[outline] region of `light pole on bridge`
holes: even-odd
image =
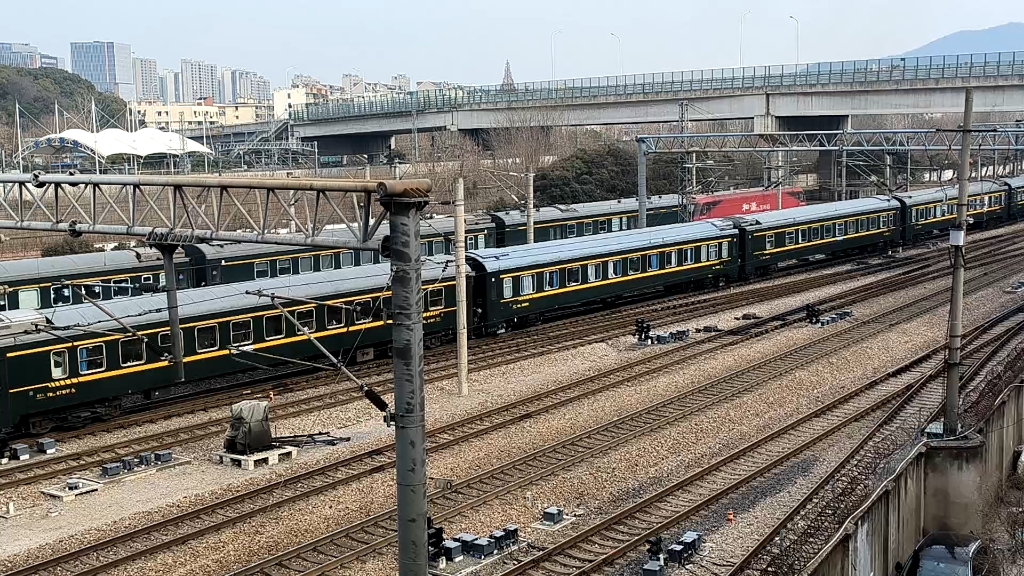
[[[743,41],[744,27],[745,17],[753,11],[751,10],[747,10],[741,14],[740,19],[739,49],[739,66],[742,67],[743,65]]]
[[[556,75],[555,56],[555,36],[563,31],[561,28],[551,33],[550,38],[550,45],[551,67],[551,79],[555,80]]]
[[[621,38],[615,33],[611,31],[611,35],[616,38],[617,42],[618,63],[619,67],[619,76],[623,75],[623,70],[621,46]]]
[[[798,19],[790,14],[789,18],[795,22],[796,28],[796,64],[799,65],[800,63],[800,23]]]

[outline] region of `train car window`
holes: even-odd
[[[209,267],[207,276],[208,280],[208,284],[212,285],[221,284],[221,264],[216,264]]]
[[[622,261],[623,260],[619,259],[609,261],[608,266],[608,278],[617,278],[622,276]]]
[[[283,314],[272,314],[263,317],[264,325],[264,336],[266,340],[271,340],[283,337],[285,333],[284,317]]]
[[[205,352],[215,350],[219,348],[219,333],[217,324],[200,326],[195,329],[196,345],[196,349],[197,353]]]
[[[320,267],[321,271],[326,271],[335,269],[335,261],[333,252],[326,254],[320,254]]]
[[[727,241],[721,243],[721,256],[723,259],[728,257],[728,248],[729,244]]]
[[[445,253],[445,244],[443,240],[433,240],[433,255],[439,255]]]
[[[832,223],[828,223],[823,225],[823,238],[828,239],[833,237],[833,232],[834,228]]]
[[[622,229],[627,231],[630,227],[630,221],[629,217],[622,217]]]
[[[593,232],[593,221],[589,221],[584,223],[584,235],[591,235]]]
[[[171,340],[171,336],[169,331],[165,332],[158,333],[158,345],[161,347],[171,347],[172,343]]]
[[[249,344],[253,342],[253,328],[251,319],[244,319],[230,322],[230,336],[231,344],[235,346]]]
[[[142,275],[141,280],[142,284],[151,284],[153,281],[153,276],[151,275]]]
[[[295,311],[294,317],[297,323],[308,332],[315,332],[316,328],[315,315],[315,309],[312,308]]]
[[[165,286],[165,282],[166,278],[164,273],[160,273],[158,276],[158,286]]]
[[[642,264],[640,256],[633,256],[628,258],[627,267],[627,271],[629,275],[640,273],[642,270]]]
[[[598,233],[603,233],[607,232],[608,221],[604,220],[600,220],[598,224]]]
[[[571,238],[576,236],[576,229],[577,225],[575,223],[567,224],[566,233],[566,238]]]
[[[477,248],[482,249],[486,248],[486,235],[484,234],[481,234],[477,235]]]
[[[666,269],[678,267],[678,253],[676,250],[673,250],[665,252],[665,267]]]
[[[373,251],[360,251],[360,263],[363,265],[373,264]]]
[[[357,324],[368,323],[372,318],[372,314],[373,306],[371,300],[365,299],[367,300],[360,300],[353,303],[353,309],[354,322]]]
[[[426,255],[430,255],[429,250],[429,243],[424,241],[425,242],[421,242],[421,255],[426,256]]]
[[[790,230],[785,232],[786,246],[792,246],[795,242],[795,231]]]
[[[70,304],[72,301],[72,291],[70,286],[53,286],[51,289],[51,306],[60,306]]]
[[[936,216],[936,206],[932,206],[928,208],[928,219],[934,219]]]
[[[820,240],[820,228],[817,226],[815,226],[811,228],[811,240],[814,241]]]
[[[105,369],[105,351],[103,343],[78,347],[79,374],[87,374],[101,371]]]
[[[802,228],[800,229],[799,230],[799,243],[806,243],[808,240],[808,229],[806,228]]]
[[[298,258],[298,273],[300,274],[309,273],[313,271],[313,258],[310,256],[304,256]]]
[[[708,244],[707,246],[706,244],[701,246],[701,253],[700,258],[701,258],[700,262],[707,262],[708,260]]]
[[[119,341],[119,350],[121,366],[129,366],[143,364],[145,361],[145,346],[140,338],[127,338]]]
[[[718,260],[718,251],[719,245],[716,243],[708,246],[708,260],[713,261]]]
[[[694,248],[691,247],[683,249],[683,264],[685,265],[694,263]]]
[[[573,267],[566,268],[566,286],[575,286],[581,284],[582,280],[581,266],[575,266]]]
[[[427,291],[428,307],[429,310],[438,310],[444,308],[444,288],[432,288]]]
[[[588,264],[588,282],[594,282],[602,280],[602,265],[599,263]]]
[[[765,236],[765,246],[767,250],[771,250],[775,248],[775,233],[770,233]]]
[[[40,294],[38,289],[32,288],[34,289],[23,289],[18,291],[19,303],[19,309],[40,309]]]
[[[526,275],[520,276],[521,289],[520,293],[523,295],[533,294],[536,290],[535,274]]]
[[[270,278],[270,265],[269,261],[262,261],[260,262],[256,262],[254,265],[255,278],[257,279]]]
[[[938,214],[941,216],[946,216],[947,214],[947,205],[945,204],[941,204],[938,208]]]
[[[51,377],[54,379],[60,379],[68,376],[68,351],[61,349],[63,350],[58,350],[52,351],[50,356],[51,368]]]
[[[543,273],[544,277],[544,291],[557,289],[559,286],[559,277],[558,270],[551,271],[546,271]]]
[[[866,232],[867,230],[867,219],[865,218],[860,218],[859,221],[859,232]]]
[[[292,271],[292,263],[290,258],[286,259],[281,259],[277,261],[277,268],[278,276],[282,276],[291,275]]]
[[[878,218],[877,216],[873,216],[869,218],[869,228],[870,230],[874,230],[878,229]]]
[[[325,309],[325,324],[328,329],[345,325],[345,309],[337,306],[327,306]]]
[[[835,234],[837,238],[844,236],[845,230],[845,226],[844,222],[838,222],[834,225],[836,230]]]
[[[854,234],[857,233],[857,221],[855,220],[848,220],[847,223],[847,230],[850,234]]]
[[[512,278],[504,278],[502,284],[503,282],[503,298],[511,298],[513,295],[513,285]]]
[[[466,239],[466,249],[471,251],[476,249],[475,248],[475,237],[473,236],[467,236]]]
[[[0,312],[8,311],[7,310],[7,298],[6,293],[0,293]]]
[[[343,268],[354,267],[354,252],[345,250],[341,252],[341,267]],[[426,255],[426,252],[422,253]]]
[[[112,286],[112,298],[118,298],[129,297],[131,294],[130,280],[127,278],[119,278],[111,281]]]
[[[895,227],[895,221],[894,219],[895,217],[893,213],[888,214],[888,225],[890,228]]]
[[[177,272],[177,288],[184,289],[189,288],[188,283],[186,276],[184,272]]]
[[[647,266],[649,271],[654,271],[659,269],[659,261],[658,254],[657,253],[653,254],[647,254]]]
[[[620,219],[618,218],[612,218],[611,221],[611,230],[612,232],[619,231],[620,229]]]

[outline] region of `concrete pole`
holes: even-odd
[[[526,202],[527,200],[526,212],[527,244],[534,244],[534,178],[533,167],[528,167],[527,179]]]
[[[844,149],[842,152],[841,181],[841,200],[848,200],[847,181],[847,151]]]
[[[885,195],[891,195],[892,185],[892,156],[888,152],[884,152],[884,159],[885,164],[884,173],[884,183],[886,188]]]
[[[457,355],[459,392],[460,396],[467,396],[469,392],[468,380],[467,303],[466,286],[465,237],[464,182],[462,177],[457,179],[455,194],[455,250],[456,289]]]
[[[403,191],[396,193],[387,193],[380,198],[381,206],[389,212],[391,248],[393,326],[393,357],[397,498],[398,576],[427,576],[428,552],[426,542],[427,494],[423,339],[422,310],[419,304],[422,290],[420,242],[420,211],[426,206],[428,198],[413,191]]]
[[[696,195],[699,185],[698,181],[697,160],[697,156],[696,152],[691,152],[690,155],[690,190],[689,195]]]
[[[953,251],[953,269],[952,292],[949,316],[946,390],[945,401],[944,436],[949,437],[957,436],[959,430],[959,417],[958,413],[962,327],[962,315],[964,288],[965,264],[964,247],[965,243],[970,169],[970,151],[974,93],[973,88],[967,87],[965,95],[965,105],[958,175],[959,190],[955,225],[950,230],[950,247]]]
[[[638,217],[637,228],[646,228],[647,196],[647,172],[646,165],[647,145],[645,141],[637,139],[638,153]]]
[[[175,380],[181,382],[185,380],[184,374],[182,353],[183,349],[182,336],[180,329],[177,291],[176,272],[174,266],[174,255],[177,249],[177,245],[167,244],[156,244],[155,247],[162,253],[165,282],[165,288],[170,331],[173,363],[175,367]]]

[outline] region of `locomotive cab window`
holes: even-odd
[[[52,351],[50,356],[51,368],[51,377],[54,379],[61,379],[68,376],[68,355],[67,350],[60,350]]]
[[[104,345],[102,343],[78,347],[79,374],[87,374],[101,371],[105,369],[105,354]]]
[[[270,277],[270,265],[269,261],[262,261],[254,263],[254,271],[256,279],[262,279]]]
[[[285,333],[284,318],[283,314],[274,314],[272,315],[264,316],[263,320],[264,326],[264,336],[266,340],[271,340],[283,337]]]
[[[360,300],[353,303],[353,311],[354,323],[360,324],[369,322],[372,318],[373,306],[371,300],[367,299]]]
[[[600,263],[593,263],[588,265],[588,282],[594,282],[602,280],[602,267]]]
[[[526,295],[535,293],[536,287],[535,276],[533,274],[520,276],[521,290],[521,295]]]
[[[119,350],[121,366],[129,366],[141,364],[145,363],[145,346],[140,338],[127,338],[119,341]]]
[[[244,319],[230,322],[230,336],[231,344],[235,346],[249,344],[253,342],[253,328],[251,319]]]
[[[658,254],[647,254],[647,267],[649,271],[655,271],[659,269],[659,261]]]
[[[591,235],[593,232],[593,222],[589,221],[584,223],[584,235]]]
[[[629,275],[640,273],[642,270],[642,264],[640,256],[633,256],[628,258],[628,266],[627,270]]]
[[[18,291],[19,303],[19,309],[40,309],[40,296],[39,289],[23,289]]]
[[[320,254],[320,267],[321,271],[333,270],[335,267],[334,253],[329,253],[327,254]]]
[[[770,233],[765,236],[765,246],[767,250],[771,250],[775,248],[775,233]]]
[[[791,230],[785,232],[786,246],[792,246],[795,242],[795,232]]]
[[[544,279],[544,289],[545,291],[557,289],[559,286],[559,275],[557,269],[552,271],[546,271],[543,273]]]
[[[337,306],[325,306],[325,324],[328,329],[345,325],[345,309]]]
[[[51,289],[51,305],[55,307],[70,304],[72,301],[72,290],[70,286],[53,286]]]
[[[444,308],[444,288],[432,288],[427,291],[428,310],[439,310]]]
[[[581,273],[581,267],[579,266],[572,267],[566,268],[566,286],[575,286],[581,284],[582,280]]]
[[[673,250],[665,252],[665,258],[664,260],[666,269],[674,268],[678,266],[678,253],[676,250]]]
[[[315,315],[315,309],[311,308],[307,309],[299,310],[295,312],[294,317],[298,324],[308,332],[313,332],[316,330]]]
[[[608,278],[617,278],[622,276],[622,261],[623,260],[619,259],[608,261]]]
[[[576,236],[576,223],[567,224],[566,233],[566,238],[571,238]]]
[[[312,256],[303,256],[298,258],[298,273],[301,274],[309,273],[313,271],[313,260]]]
[[[196,345],[196,351],[199,353],[215,350],[219,348],[219,336],[218,325],[208,325],[200,326],[195,329]]]
[[[290,258],[288,259],[281,259],[277,261],[278,276],[283,276],[292,274],[292,263]]]
[[[341,267],[344,268],[352,267],[355,265],[354,260],[354,253],[351,251],[341,251]],[[424,249],[423,253],[425,256],[426,252]]]
[[[130,280],[127,278],[119,278],[111,281],[112,287],[112,297],[115,298],[129,297],[131,295]]]
[[[513,295],[513,283],[512,278],[505,278],[502,280],[503,288],[503,298],[511,298]]]

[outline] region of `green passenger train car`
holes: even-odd
[[[951,186],[895,194],[894,198],[902,205],[903,242],[908,245],[915,243],[926,237],[949,230],[955,221],[959,187]],[[1002,222],[1010,218],[1010,211],[1013,205],[1009,200],[1012,191],[1005,182],[982,181],[970,183],[968,187],[968,216],[976,226],[984,226]]]

